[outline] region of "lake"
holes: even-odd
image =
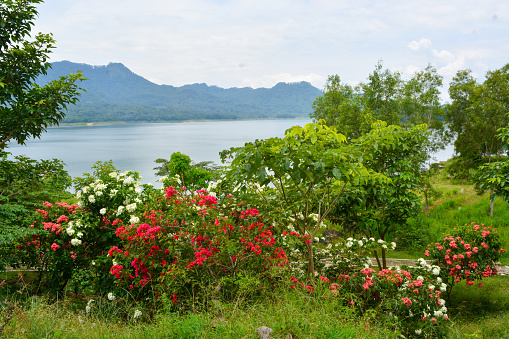
[[[33,159],[47,159],[58,158],[66,163],[69,174],[73,177],[79,177],[85,172],[91,172],[91,167],[95,162],[112,160],[117,169],[122,171],[131,170],[139,171],[143,177],[142,182],[156,184],[157,178],[153,169],[157,165],[154,161],[158,158],[169,159],[172,153],[179,152],[189,155],[194,162],[211,161],[220,164],[219,152],[230,147],[243,146],[246,142],[273,137],[282,137],[287,129],[295,125],[302,125],[312,121],[311,120],[264,120],[163,123],[127,124],[92,126],[72,126],[52,127],[39,139],[29,140],[24,147],[13,143],[9,144],[8,151],[15,155],[23,154]],[[446,160],[452,156],[454,149],[452,145],[435,155],[438,161]]]

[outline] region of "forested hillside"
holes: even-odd
[[[311,112],[314,99],[323,93],[308,82],[290,83],[279,83],[271,88],[235,88],[225,89],[205,84],[195,84],[179,87],[155,84],[134,73],[120,63],[111,63],[106,66],[94,66],[62,61],[53,63],[47,75],[39,77],[37,81],[40,85],[56,79],[60,76],[81,71],[87,80],[80,86],[85,89],[77,105],[69,107],[64,122],[68,123],[81,122],[144,121],[158,121],[200,119],[235,119],[258,118],[288,118],[308,116]]]

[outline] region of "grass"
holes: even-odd
[[[275,293],[268,298],[258,300],[254,303],[244,303],[241,299],[229,304],[218,304],[206,313],[185,314],[171,313],[163,313],[146,322],[139,322],[135,320],[122,321],[113,314],[107,318],[99,312],[86,315],[82,312],[72,311],[72,300],[64,301],[49,305],[45,300],[38,298],[29,299],[25,307],[17,307],[12,313],[12,319],[5,328],[3,333],[6,338],[213,338],[223,339],[234,338],[257,339],[256,329],[264,325],[274,330],[272,337],[277,338],[397,338],[399,333],[375,324],[370,316],[360,317],[356,316],[351,309],[342,305],[340,299],[324,300],[291,291]],[[5,311],[1,320],[5,322]]]

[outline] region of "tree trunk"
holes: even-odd
[[[427,190],[424,190],[425,200],[425,209],[427,218],[429,219],[429,212],[428,197]]]
[[[312,242],[308,243],[306,245],[308,252],[308,273],[307,271],[308,277],[313,278],[314,276],[314,261],[313,250],[313,246]]]

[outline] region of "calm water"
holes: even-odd
[[[38,139],[28,141],[26,146],[20,146],[16,144],[10,144],[8,150],[14,155],[24,154],[29,157],[36,159],[49,159],[56,158],[61,159],[66,163],[69,174],[73,177],[81,176],[83,172],[91,172],[91,166],[97,161],[104,161],[113,160],[115,167],[123,171],[134,170],[139,171],[143,177],[142,183],[155,183],[157,179],[154,174],[155,160],[159,158],[169,159],[172,153],[179,152],[189,155],[194,162],[211,161],[220,164],[219,152],[230,147],[243,146],[246,142],[273,137],[283,137],[286,129],[298,124],[302,126],[312,120],[256,120],[252,121],[231,121],[136,124],[72,127],[57,127],[51,128]]]
[[[29,157],[36,159],[47,159],[56,158],[61,159],[66,163],[69,174],[73,177],[79,177],[84,172],[91,172],[91,166],[97,161],[104,161],[113,160],[115,167],[123,171],[130,170],[139,170],[143,178],[142,183],[156,183],[157,178],[154,174],[155,161],[158,157],[168,159],[173,152],[179,152],[189,155],[194,162],[207,161],[213,161],[220,165],[219,152],[230,147],[243,146],[246,142],[273,137],[283,137],[285,130],[295,125],[304,125],[311,120],[255,120],[253,121],[231,121],[168,123],[109,125],[101,126],[65,127],[50,128],[38,139],[28,141],[26,146],[20,146],[16,144],[10,144],[8,150],[14,155],[24,154]],[[446,160],[452,156],[453,150],[452,145],[436,155],[437,160]]]

